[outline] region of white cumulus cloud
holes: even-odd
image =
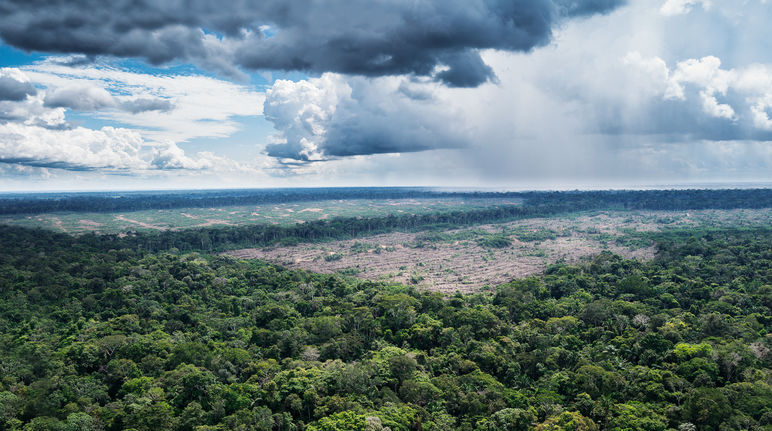
[[[405,77],[385,77],[372,79],[360,77],[348,77],[339,74],[325,73],[320,77],[295,82],[278,79],[267,93],[264,109],[266,118],[273,123],[278,132],[266,149],[267,154],[290,163],[326,160],[339,157],[394,153],[416,152],[429,150],[466,147],[471,141],[472,134],[468,123],[461,118],[462,111],[447,97],[459,90],[443,88],[437,83],[426,80],[415,80]]]
[[[623,59],[626,63],[635,67],[646,75],[653,81],[664,99],[688,101],[686,87],[693,87],[698,93],[700,106],[704,112],[712,117],[735,120],[742,114],[751,115],[754,126],[770,131],[767,112],[772,100],[772,67],[761,65],[752,65],[744,68],[732,69],[723,69],[721,60],[714,56],[708,56],[698,59],[689,59],[678,62],[671,71],[660,57],[645,58],[636,52],[631,52]],[[740,106],[734,106],[719,101],[719,97],[727,97],[731,91],[744,96],[740,99],[734,98]]]
[[[216,155],[210,151],[202,151],[193,156],[186,153],[178,144],[197,137],[226,137],[240,129],[233,116],[254,116],[262,113],[263,94],[244,86],[204,76],[155,75],[130,72],[103,65],[79,65],[53,59],[21,68],[0,68],[0,76],[29,86],[27,97],[15,97],[0,101],[0,162],[24,166],[73,170],[141,171],[164,170],[245,170],[247,165]],[[75,110],[109,124],[98,129],[71,125],[66,118],[68,110]],[[38,92],[32,85],[45,88]]]
[[[16,123],[0,124],[0,161],[8,163],[17,163],[33,166],[82,170],[103,168],[112,169],[146,169],[149,165],[141,157],[143,141],[139,133],[127,129],[108,127],[96,130],[79,127],[66,130],[59,130]]]
[[[66,129],[53,129],[37,126],[11,122],[0,125],[0,162],[27,166],[73,170],[100,170],[132,172],[154,170],[215,170],[229,168],[234,170],[245,169],[241,165],[225,158],[216,156],[210,152],[200,152],[192,157],[187,154],[173,142],[149,145],[136,130],[106,126],[98,130],[81,127]]]

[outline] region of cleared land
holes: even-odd
[[[607,250],[630,258],[649,259],[654,256],[654,248],[630,233],[700,226],[722,227],[771,225],[772,212],[768,210],[703,210],[683,212],[620,212],[608,211],[585,213],[562,217],[538,218],[438,232],[392,233],[357,239],[316,244],[230,251],[225,254],[240,258],[258,258],[295,268],[328,273],[338,272],[367,279],[392,281],[413,284],[429,289],[448,293],[478,291],[518,278],[541,272],[547,265],[559,261],[574,262]]]
[[[271,224],[288,225],[296,223],[339,217],[373,217],[404,214],[420,214],[454,210],[467,210],[484,208],[496,205],[513,205],[521,202],[511,199],[483,199],[438,198],[434,199],[409,199],[375,200],[362,199],[321,201],[209,208],[187,208],[167,210],[152,210],[112,213],[87,213],[83,212],[28,215],[0,216],[0,223],[26,227],[39,227],[74,234],[80,234],[88,232],[103,233],[117,233],[130,231],[183,229],[210,226],[230,226],[252,224]]]

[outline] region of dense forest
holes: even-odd
[[[626,260],[606,252],[578,265],[552,265],[543,275],[504,284],[491,293],[446,297],[404,286],[289,270],[264,263],[176,250],[154,253],[121,243],[17,228],[2,228],[0,244],[0,430],[373,430],[696,430],[772,430],[772,312],[772,228],[655,233],[659,257],[649,262]]]
[[[346,199],[404,199],[427,198],[502,199],[522,199],[527,206],[554,208],[561,205],[564,210],[609,209],[638,209],[661,210],[755,208],[772,208],[772,189],[716,190],[701,189],[689,190],[654,190],[537,192],[501,192],[459,191],[423,188],[310,188],[223,190],[148,192],[103,192],[26,194],[22,193],[0,195],[0,214],[37,214],[55,212],[100,212],[133,211],[153,209],[197,208]]]

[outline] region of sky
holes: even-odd
[[[772,42],[767,27],[772,18],[772,0],[238,0],[225,7],[214,1],[71,0],[67,2],[0,0],[0,191],[104,190],[345,186],[432,186],[516,189],[624,188],[694,184],[772,184]]]

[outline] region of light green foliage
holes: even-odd
[[[685,361],[697,357],[710,357],[713,352],[712,346],[706,343],[691,344],[685,343],[679,343],[675,346],[674,353],[679,361]]]

